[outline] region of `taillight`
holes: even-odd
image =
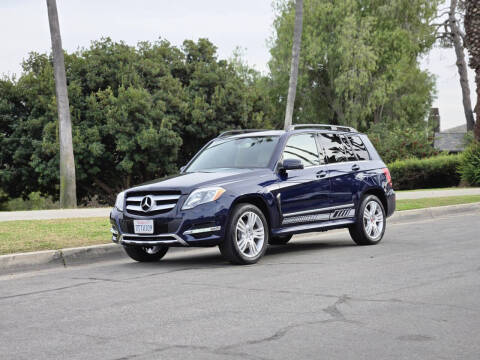
[[[385,175],[387,181],[390,186],[393,186],[391,176],[388,168],[383,168],[382,170]]]

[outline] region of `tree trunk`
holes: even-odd
[[[476,74],[475,79],[476,84],[477,102],[475,107],[476,121],[474,131],[474,136],[476,140],[480,142],[480,67],[475,69]]]
[[[467,130],[469,131],[473,130],[475,123],[473,115],[468,78],[467,66],[465,58],[463,42],[462,39],[455,14],[457,9],[458,0],[451,0],[449,16],[449,24],[457,60],[456,63],[460,79],[460,84],[462,92],[463,104]]]
[[[56,0],[46,0],[47,4],[52,47],[56,95],[59,125],[60,159],[60,206],[63,208],[72,208],[76,207],[76,189],[75,166],[72,139],[72,129],[70,116],[68,95],[65,70],[63,49],[62,48]]]
[[[292,49],[292,55],[287,102],[286,107],[285,119],[284,124],[284,129],[287,130],[292,123],[292,119],[293,115],[294,105],[296,94],[296,90],[298,78],[298,72],[299,60],[301,41],[303,21],[303,0],[296,0],[295,13],[294,35]]]

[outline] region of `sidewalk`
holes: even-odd
[[[457,189],[435,190],[427,190],[405,191],[401,191],[396,193],[396,200],[413,199],[429,198],[444,197],[454,196],[475,195],[480,195],[480,188],[459,188]]]
[[[107,208],[68,209],[56,210],[38,210],[26,211],[4,212],[0,212],[0,221],[29,220],[40,220],[51,219],[74,218],[99,217],[108,217],[112,208]],[[441,197],[470,195],[480,195],[480,188],[459,188],[461,189],[408,191],[397,192],[397,200]]]

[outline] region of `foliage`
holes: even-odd
[[[425,126],[409,127],[402,128],[398,127],[389,128],[383,124],[372,125],[368,133],[369,138],[382,158],[384,162],[389,163],[397,160],[411,158],[420,158],[431,157],[440,153],[432,147],[433,141],[432,132],[428,131]]]
[[[173,173],[182,165],[205,143],[223,129],[265,127],[271,126],[267,119],[271,106],[262,94],[265,88],[256,72],[250,69],[238,57],[234,61],[218,60],[215,46],[206,39],[195,41],[186,40],[179,49],[163,39],[154,43],[142,42],[134,47],[108,39],[92,42],[91,47],[65,56],[73,130],[73,140],[76,166],[78,198],[85,202],[97,194],[101,200],[111,202],[117,192],[126,187]],[[7,78],[0,79],[0,187],[11,197],[26,196],[35,191],[57,198],[59,185],[58,128],[51,58],[46,54],[31,53],[23,64],[23,72],[19,79]]]
[[[388,165],[392,178],[394,188],[398,190],[445,187],[456,186],[459,184],[460,180],[457,169],[461,159],[461,155],[440,155],[423,159],[413,158],[402,160],[398,160]]]
[[[54,201],[51,197],[44,197],[38,192],[33,192],[28,195],[27,199],[20,198],[10,199],[5,199],[4,202],[0,202],[0,210],[7,211],[37,210],[53,209],[57,209],[60,207],[59,203]]]
[[[480,186],[480,142],[475,141],[463,152],[461,158],[458,168],[462,180],[466,182],[472,186]]]
[[[431,75],[419,69],[417,57],[430,49],[434,42],[434,27],[428,24],[435,15],[439,0],[378,0],[366,2],[359,0],[305,0],[304,20],[298,89],[295,114],[298,122],[309,123],[328,123],[350,125],[366,131],[372,123],[417,124],[427,116],[432,100],[434,81]],[[294,19],[294,7],[292,1],[278,0],[276,4],[277,16],[274,22],[274,36],[271,42],[271,60],[269,64],[272,78],[271,95],[276,102],[284,103],[288,80],[288,71]],[[274,113],[277,125],[283,118],[283,105]]]

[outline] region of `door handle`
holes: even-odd
[[[360,166],[358,164],[354,164],[352,167],[353,172],[354,171],[356,171],[360,170]]]
[[[327,171],[323,170],[319,171],[316,174],[317,178],[322,178],[326,176],[327,175]]]

